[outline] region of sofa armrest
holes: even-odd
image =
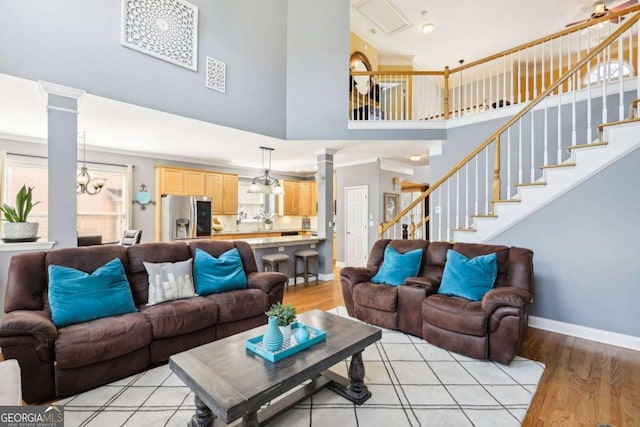
[[[522,289],[510,287],[502,287],[493,289],[485,294],[482,300],[482,308],[487,313],[491,313],[496,309],[502,306],[507,306],[522,309],[527,303],[531,301],[532,296],[530,292]]]
[[[30,336],[36,339],[39,344],[36,348],[36,352],[43,348],[52,348],[57,336],[57,329],[47,313],[43,311],[17,310],[6,314],[0,318],[0,340],[3,346],[7,346],[13,337],[22,336]]]
[[[348,284],[351,286],[364,282],[370,282],[372,277],[372,272],[368,268],[362,267],[345,267],[340,270],[341,282],[344,284]]]
[[[283,288],[288,280],[287,276],[285,274],[278,272],[253,272],[248,275],[248,288],[259,289],[268,294],[272,294]]]
[[[437,293],[440,283],[432,279],[424,277],[410,277],[405,280],[403,285],[416,287],[425,289],[427,294],[432,294]]]

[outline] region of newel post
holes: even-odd
[[[492,202],[496,201],[501,200],[500,191],[500,167],[500,150],[500,136],[498,135],[495,140],[494,155],[494,162],[492,194]]]
[[[450,117],[449,100],[449,77],[450,73],[449,68],[448,66],[445,66],[444,75],[444,117],[447,121]]]

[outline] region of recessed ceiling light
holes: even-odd
[[[435,27],[433,23],[426,23],[428,24],[424,24],[421,29],[423,33],[428,34],[432,32],[433,32]]]
[[[421,154],[416,154],[409,156],[409,158],[412,161],[416,162],[421,160],[422,156]]]

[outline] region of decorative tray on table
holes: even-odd
[[[291,323],[291,335],[289,340],[285,341],[280,349],[274,352],[265,349],[262,342],[263,335],[252,338],[246,340],[245,347],[251,351],[272,362],[276,362],[312,346],[326,339],[326,332],[307,325],[305,327],[309,333],[309,339],[301,343],[296,342],[295,333],[298,327],[298,322]]]

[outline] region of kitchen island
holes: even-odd
[[[319,238],[316,236],[290,236],[268,237],[240,239],[235,240],[247,242],[254,251],[259,272],[263,270],[263,264],[261,258],[264,255],[276,253],[282,253],[286,254],[290,257],[289,272],[290,282],[293,283],[292,279],[294,271],[294,252],[309,249],[317,249],[319,245],[324,244],[324,238]],[[319,257],[319,264],[323,266],[324,260],[321,254]],[[282,273],[287,271],[283,268],[281,268]]]

